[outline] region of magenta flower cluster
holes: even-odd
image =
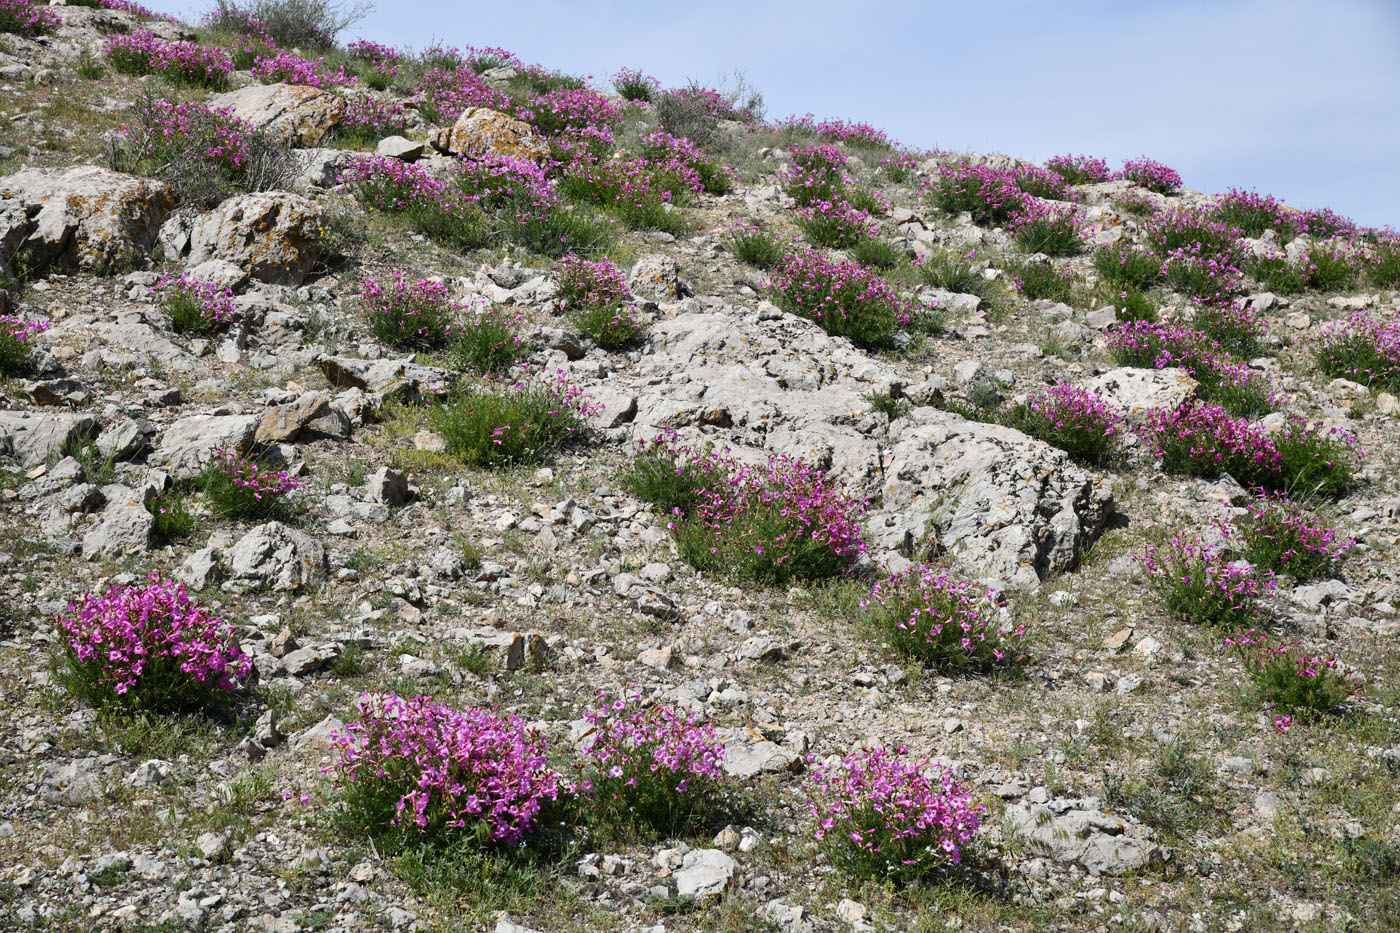
[[[1258,693],[1275,709],[1284,714],[1301,713],[1330,713],[1364,688],[1364,684],[1354,669],[1344,666],[1335,655],[1314,654],[1303,649],[1300,642],[1274,643],[1266,634],[1251,628],[1239,631],[1225,639],[1225,644],[1233,647],[1245,665]],[[1291,715],[1275,716],[1275,731],[1287,732],[1294,722]]]
[[[994,618],[1002,604],[999,594],[976,583],[952,577],[944,571],[925,564],[903,570],[875,583],[861,602],[861,606],[897,651],[938,667],[961,667],[992,664],[1005,658],[1008,644],[1025,636],[1024,623],[1012,629],[1002,629]]]
[[[1023,430],[1064,450],[1074,459],[1089,462],[1099,462],[1113,449],[1122,433],[1123,414],[1096,393],[1067,383],[1039,387],[1029,394],[1017,422]]]
[[[557,294],[562,304],[570,307],[591,306],[601,306],[614,307],[632,304],[633,298],[623,273],[607,257],[594,261],[584,259],[573,253],[563,256],[558,265],[559,284]]]
[[[701,186],[697,188],[691,183],[692,190],[726,191],[734,184],[734,174],[730,167],[704,153],[687,138],[674,136],[659,130],[642,138],[645,156],[652,162],[665,166],[678,168],[689,182],[692,173]]]
[[[45,6],[40,6],[29,0],[0,0],[0,33],[12,33],[28,36],[38,35],[62,25],[62,20],[58,13]]]
[[[1231,538],[1239,541],[1246,556],[1255,564],[1279,572],[1286,572],[1300,579],[1310,579],[1323,573],[1332,562],[1342,559],[1355,545],[1355,540],[1345,536],[1288,496],[1261,491],[1244,515],[1222,525],[1222,531]]]
[[[942,866],[959,863],[964,847],[978,828],[985,808],[972,802],[972,795],[957,782],[948,768],[925,759],[912,759],[905,748],[877,748],[850,753],[835,769],[816,764],[805,787],[810,813],[816,823],[815,838],[837,866],[856,874],[885,878],[915,877]]]
[[[623,67],[611,76],[611,83],[620,96],[627,100],[649,102],[653,101],[660,92],[661,86],[657,79],[638,70]]]
[[[1245,562],[1232,560],[1226,549],[1197,537],[1188,539],[1176,534],[1163,548],[1148,544],[1144,554],[1136,556],[1170,616],[1181,621],[1229,629],[1245,626],[1256,616],[1258,599],[1273,594],[1276,584],[1272,572],[1259,570]]]
[[[867,548],[859,521],[866,504],[847,496],[841,486],[806,461],[786,456],[771,457],[765,465],[742,464],[715,450],[706,457],[701,469],[705,479],[698,503],[682,529],[694,563],[731,571],[744,562],[754,569],[753,576],[783,580],[792,575],[832,575],[850,571]],[[674,520],[668,527],[677,530]]]
[[[174,104],[164,100],[158,100],[151,103],[155,139],[144,140],[144,144],[153,149],[181,153],[215,170],[236,176],[244,170],[249,161],[251,126],[233,115],[231,108],[215,110],[197,103]],[[129,137],[137,127],[128,127],[124,132]]]
[[[620,697],[610,702],[605,691],[598,694],[599,708],[585,712],[583,717],[592,729],[584,748],[585,759],[596,771],[597,777],[591,782],[594,793],[627,793],[621,788],[654,790],[659,782],[667,793],[685,794],[694,781],[717,781],[723,778],[724,745],[716,739],[713,727],[697,712],[686,713],[665,705],[641,706],[640,696]]]
[[[516,115],[518,109],[510,96],[494,88],[469,67],[452,68],[429,68],[419,81],[415,90],[415,102],[426,118],[432,121],[448,124],[454,123],[464,111],[471,107],[482,107]]]
[[[1045,167],[1058,175],[1071,185],[1092,184],[1109,181],[1113,174],[1105,160],[1094,156],[1065,154],[1052,157],[1046,161]]]
[[[1267,480],[1271,488],[1282,474],[1282,457],[1268,430],[1244,418],[1232,416],[1221,406],[1198,403],[1188,403],[1175,409],[1152,412],[1147,420],[1146,436],[1153,453],[1168,470],[1215,477],[1225,471],[1246,484],[1256,478]]]
[[[0,313],[0,339],[8,339],[27,344],[33,337],[50,329],[53,323],[46,319],[30,318],[15,314]]]
[[[236,450],[216,446],[211,452],[212,456],[209,468],[220,473],[230,487],[260,503],[285,496],[290,493],[307,487],[306,481],[281,470],[265,469],[252,457],[240,453]]]
[[[183,272],[177,277],[163,276],[150,288],[165,307],[177,329],[202,331],[213,330],[234,320],[238,314],[233,293],[229,288],[195,278],[188,272]]]
[[[332,71],[323,58],[311,60],[281,49],[275,55],[261,56],[253,62],[252,71],[254,77],[264,83],[284,82],[290,84],[324,88],[350,85],[356,82],[355,76],[346,72],[343,65]]]
[[[361,306],[375,335],[394,346],[407,347],[418,346],[431,348],[442,345],[452,334],[458,306],[449,296],[447,286],[439,279],[412,279],[402,269],[392,269],[387,283],[368,276],[361,286]]]
[[[402,105],[397,101],[380,99],[368,94],[356,94],[347,97],[345,109],[337,127],[338,131],[348,135],[372,140],[403,132],[409,127],[409,118]]]
[[[148,31],[138,31],[130,34],[109,36],[104,47],[104,53],[118,71],[136,75],[158,74],[177,82],[210,87],[222,86],[234,70],[234,63],[223,49],[207,48],[188,42],[173,42],[162,39]]]
[[[142,685],[156,679],[184,678],[211,690],[230,691],[251,672],[251,659],[241,651],[233,636],[233,628],[190,597],[185,585],[153,575],[146,586],[115,586],[100,596],[85,594],[81,602],[70,604],[61,622],[66,645],[79,665],[91,674],[88,687],[120,696],[146,697]],[[179,686],[161,685],[159,689],[180,693]]]
[[[1014,171],[966,163],[940,166],[931,186],[931,192],[941,207],[949,213],[970,212],[975,223],[992,226],[1008,222],[1016,212],[1022,209],[1026,195],[1020,190]]]
[[[1070,184],[1063,175],[1050,169],[1032,165],[1025,165],[1015,168],[1013,175],[1016,185],[1020,190],[1036,197],[1057,200],[1074,200],[1073,194],[1069,189]]]
[[[332,735],[332,748],[339,756],[331,770],[352,803],[385,818],[389,827],[416,827],[418,831],[471,830],[479,826],[490,843],[516,847],[536,828],[543,807],[557,800],[563,783],[547,762],[545,739],[515,716],[504,718],[489,710],[473,707],[458,711],[427,696],[401,697],[391,693],[379,696],[366,694],[358,704],[358,719]]]
[[[398,50],[390,46],[370,40],[361,39],[346,44],[346,51],[352,58],[369,64],[379,74],[387,78],[397,76],[398,67],[403,57]]]
[[[836,261],[813,249],[786,258],[772,274],[766,285],[775,303],[783,310],[814,321],[830,334],[850,337],[859,342],[874,344],[887,340],[899,326],[908,324],[912,318],[911,307],[900,298],[891,284],[861,264],[850,261]]]
[[[1162,194],[1170,194],[1181,187],[1182,179],[1178,172],[1162,163],[1144,157],[1140,159],[1125,161],[1119,176],[1143,188]]]
[[[893,144],[885,132],[866,123],[839,119],[818,120],[810,113],[800,118],[792,115],[777,123],[776,128],[780,130],[792,130],[802,133],[813,134],[831,141],[860,146],[877,147],[886,147]]]
[[[1333,376],[1341,376],[1367,384],[1375,384],[1390,387],[1400,384],[1400,317],[1369,311],[1360,311],[1325,324],[1315,339],[1315,352],[1324,371]]]

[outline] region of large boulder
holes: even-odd
[[[892,446],[885,452],[882,502],[869,523],[873,539],[882,546],[922,554],[946,551],[966,569],[1013,584],[1033,584],[1051,574],[1073,569],[1081,546],[1095,538],[1113,509],[1110,485],[1100,477],[1075,465],[1064,452],[1005,426],[970,421],[952,413],[928,407],[913,410],[891,429]]]
[[[1095,377],[1085,383],[1084,388],[1099,395],[1130,418],[1134,418],[1160,410],[1171,410],[1196,397],[1199,391],[1199,384],[1186,370],[1178,368],[1151,369],[1127,367],[1120,367]]]
[[[189,477],[200,471],[217,448],[242,452],[248,450],[253,443],[262,419],[253,415],[197,415],[180,419],[166,429],[157,448],[150,457],[150,464],[180,477]]]
[[[95,434],[97,423],[93,417],[80,414],[39,414],[16,411],[0,411],[0,455],[12,457],[25,467],[32,467],[60,457],[65,449]]]
[[[294,145],[306,147],[316,146],[341,119],[346,107],[345,99],[332,92],[309,86],[276,83],[250,85],[215,97],[210,102],[211,108],[232,110],[232,114],[257,128],[269,130]]]
[[[26,218],[22,239],[13,209],[3,211],[6,221],[0,224],[0,237],[7,248],[3,259],[10,260],[14,252],[23,251],[29,264],[103,272],[125,265],[145,252],[154,241],[167,212],[173,207],[173,198],[166,184],[92,165],[80,165],[63,168],[31,168],[0,179],[0,198],[20,203]]]
[[[229,577],[223,587],[234,592],[268,588],[280,592],[296,592],[313,585],[324,578],[326,571],[326,551],[322,544],[305,533],[276,522],[269,522],[254,529],[234,544],[228,553]]]
[[[110,486],[103,489],[108,501],[99,523],[85,534],[82,543],[82,557],[89,560],[98,557],[116,557],[143,553],[149,548],[151,534],[154,527],[154,516],[147,508],[140,493],[125,486]]]
[[[408,401],[438,394],[452,384],[455,374],[448,370],[412,362],[411,358],[370,360],[358,358],[323,355],[316,358],[316,363],[331,384],[338,388],[356,388],[384,399],[391,398]]]
[[[318,253],[320,211],[315,203],[302,196],[288,192],[274,191],[232,197],[195,220],[190,236],[190,253],[185,263],[192,267],[212,259],[225,260],[238,266],[256,279],[270,284],[299,285],[310,271]]]
[[[528,123],[500,112],[486,108],[472,107],[464,111],[452,127],[437,129],[430,134],[428,142],[436,151],[452,155],[466,155],[486,152],[539,162],[549,158],[550,148],[541,135]]]
[[[893,423],[871,408],[870,395],[901,390],[895,371],[808,321],[762,306],[686,313],[651,327],[649,350],[636,374],[636,413],[630,428],[637,440],[651,440],[667,425],[692,442],[710,441],[733,447],[736,456],[755,461],[776,453],[800,457],[843,480],[852,494],[881,500],[867,518],[867,538],[877,558],[896,551],[918,558],[944,549],[968,571],[1008,583],[1034,583],[1051,573],[1071,569],[1078,551],[1098,534],[1113,505],[1108,483],[1072,463],[1063,452],[1009,428],[980,424],[931,408],[919,408]],[[614,377],[591,389],[624,391]]]

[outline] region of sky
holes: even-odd
[[[910,148],[1004,153],[1036,162],[1063,152],[1103,156],[1113,165],[1145,155],[1178,169],[1187,187],[1214,193],[1236,186],[1274,195],[1299,208],[1329,207],[1367,225],[1400,227],[1400,0],[985,0],[888,2],[728,0],[679,2],[514,0],[467,4],[441,0],[378,0],[378,9],[343,36],[418,48],[433,44],[505,47],[526,61],[592,78],[602,88],[620,67],[637,68],[674,87],[693,79],[712,85],[738,71],[763,94],[769,118],[806,114],[870,122]],[[153,8],[195,21],[209,4],[195,0],[143,0]]]

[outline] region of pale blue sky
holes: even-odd
[[[1145,154],[1179,169],[1188,187],[1215,192],[1233,185],[1276,195],[1299,207],[1331,207],[1366,224],[1400,226],[1400,0],[964,0],[960,2],[767,2],[763,0],[554,2],[527,0],[465,4],[439,0],[378,0],[379,10],[352,32],[389,44],[422,47],[437,39],[449,45],[504,46],[525,60],[594,78],[601,86],[621,65],[639,68],[673,87],[692,77],[710,83],[738,68],[764,93],[770,117],[807,113],[870,122],[911,147],[1003,152],[1038,161],[1063,151],[1101,155],[1113,164]],[[195,0],[144,0],[149,6],[195,18],[208,6]]]

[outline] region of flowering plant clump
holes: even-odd
[[[1028,300],[1048,299],[1061,302],[1070,302],[1078,277],[1069,265],[1057,265],[1052,261],[1030,258],[1022,262],[1011,262],[1007,264],[1011,289]]]
[[[1317,240],[1321,240],[1354,235],[1359,231],[1355,222],[1327,208],[1305,210],[1298,227],[1300,234],[1305,234]]]
[[[575,254],[569,254],[560,259],[556,309],[571,313],[581,332],[606,349],[617,349],[635,342],[642,329],[633,299],[622,272],[607,258],[594,261],[585,260]]]
[[[639,70],[622,68],[611,79],[614,88],[623,99],[629,101],[654,102],[661,89],[660,82],[655,78],[645,74]]]
[[[521,313],[508,314],[492,306],[483,298],[479,298],[465,314],[455,330],[456,336],[451,348],[451,358],[458,369],[484,375],[501,375],[509,371],[531,350],[531,335],[525,331],[525,319]]]
[[[1010,232],[1019,245],[1028,252],[1057,256],[1074,255],[1082,250],[1085,237],[1090,233],[1090,227],[1077,207],[1071,204],[1053,204],[1035,197],[1026,197],[1020,208],[1013,211],[1010,220]]]
[[[449,394],[430,413],[434,429],[443,437],[448,451],[467,465],[495,466],[538,462],[558,448],[581,435],[585,418],[596,416],[600,410],[583,389],[571,383],[565,370],[548,371],[519,371],[507,377],[485,377],[479,383],[463,385]]]
[[[906,153],[897,153],[880,160],[878,164],[879,169],[888,180],[896,184],[903,184],[913,176],[918,167],[919,163],[915,157]]]
[[[1112,203],[1122,211],[1141,217],[1146,217],[1159,211],[1159,203],[1149,194],[1139,189],[1134,188],[1116,195],[1112,197]]]
[[[1062,175],[1051,170],[1032,165],[1017,167],[1014,173],[1015,185],[1022,191],[1037,198],[1056,200],[1073,200],[1069,190],[1069,184]]]
[[[254,457],[220,447],[213,449],[211,457],[204,465],[198,481],[210,507],[216,514],[233,519],[268,518],[284,515],[287,510],[287,494],[307,487],[306,482],[283,471],[262,468]]]
[[[170,319],[173,328],[177,333],[207,334],[229,324],[237,315],[232,291],[228,288],[195,279],[188,273],[183,273],[177,278],[164,276],[150,289],[158,298],[162,309]]]
[[[817,121],[811,113],[800,118],[792,115],[776,123],[774,128],[802,135],[814,135],[832,142],[841,142],[853,147],[876,148],[890,148],[893,144],[886,133],[866,123],[836,119]]]
[[[493,69],[510,67],[521,68],[525,67],[519,58],[513,53],[503,47],[476,47],[468,45],[463,53],[457,53],[455,49],[437,50],[445,61],[450,61],[454,53],[460,57],[460,62],[477,74],[482,74]],[[429,55],[429,51],[425,50],[425,57]]]
[[[388,87],[392,79],[397,76],[403,56],[397,49],[374,41],[362,39],[346,44],[346,52],[357,65],[358,74],[372,87],[382,90]]]
[[[144,98],[135,107],[135,122],[121,130],[123,169],[130,172],[155,175],[174,187],[178,200],[213,204],[235,191],[279,190],[288,183],[296,165],[285,143],[233,116],[231,108],[215,110],[196,103],[175,103]]]
[[[1062,383],[1037,389],[1013,413],[1012,422],[1018,429],[1065,451],[1075,461],[1092,464],[1102,464],[1114,453],[1122,432],[1122,414],[1098,395],[1069,384]]]
[[[509,95],[493,87],[469,67],[433,67],[424,73],[416,86],[415,97],[417,107],[425,119],[432,123],[453,124],[469,107],[484,107],[517,116],[517,107]]]
[[[87,701],[99,704],[116,702],[159,713],[205,710],[250,674],[252,660],[240,650],[231,627],[190,597],[186,586],[152,575],[147,586],[115,586],[101,596],[86,593],[80,602],[70,604],[61,622],[65,648],[67,685]]]
[[[716,739],[714,729],[696,712],[687,713],[665,705],[642,706],[640,693],[610,701],[605,691],[598,694],[599,708],[583,713],[592,733],[584,747],[585,785],[591,788],[590,806],[603,821],[641,829],[662,837],[676,836],[696,827],[715,809],[723,789],[724,745]]]
[[[1261,492],[1244,515],[1234,520],[1226,530],[1241,541],[1241,552],[1253,565],[1277,572],[1288,573],[1301,581],[1321,577],[1333,563],[1342,559],[1355,545],[1354,539],[1347,539],[1297,502],[1285,496]]]
[[[762,269],[770,269],[778,265],[786,255],[786,250],[774,232],[761,219],[752,222],[734,221],[722,237],[725,247],[739,260]]]
[[[403,836],[414,834],[439,840],[448,835],[485,845],[516,847],[539,828],[542,813],[566,788],[546,760],[546,740],[516,717],[502,718],[493,711],[475,707],[458,710],[424,696],[401,697],[392,693],[363,696],[358,705],[358,719],[332,735],[331,744],[338,757],[331,769],[344,797],[346,819],[357,827],[379,833],[396,831]]]
[[[889,341],[900,326],[908,324],[912,318],[909,306],[897,296],[889,282],[858,263],[832,261],[819,252],[810,251],[783,259],[766,284],[772,300],[781,310],[812,320],[833,336],[845,336],[860,344],[880,345]]]
[[[1182,181],[1181,176],[1174,170],[1163,164],[1144,157],[1138,160],[1127,160],[1118,176],[1143,188],[1160,194],[1169,195],[1181,187]]]
[[[1342,377],[1365,384],[1388,388],[1400,387],[1400,318],[1361,310],[1345,318],[1327,323],[1316,340],[1315,351],[1319,367],[1329,376]]]
[[[910,759],[905,748],[879,748],[851,753],[835,769],[816,764],[804,788],[816,826],[815,838],[833,864],[852,875],[883,880],[915,879],[945,866],[959,864],[963,848],[979,827],[984,807],[972,804],[972,796],[956,781],[948,768],[925,759]]]
[[[1281,429],[1272,433],[1257,424],[1231,416],[1220,406],[1187,403],[1177,409],[1151,414],[1146,431],[1154,452],[1166,470],[1212,478],[1227,472],[1245,486],[1310,495],[1337,496],[1352,486],[1358,461],[1365,456],[1354,436],[1338,428],[1323,430],[1294,416],[1286,419]]]
[[[622,116],[623,108],[608,96],[586,88],[561,88],[546,93],[534,99],[529,105],[533,116],[531,121],[538,130],[548,136],[577,134],[592,135],[611,143],[613,131]]]
[[[225,50],[205,48],[191,42],[168,42],[147,31],[140,31],[125,35],[114,35],[108,38],[104,48],[104,54],[119,72],[136,75],[157,74],[180,83],[215,88],[223,87],[234,69],[234,64]]]
[[[690,140],[660,131],[642,138],[643,156],[655,163],[677,162],[694,171],[705,191],[714,194],[723,194],[731,190],[735,182],[734,174],[729,167],[701,151]]]
[[[1186,295],[1198,306],[1227,303],[1241,288],[1243,277],[1241,270],[1231,260],[1207,253],[1200,243],[1170,251],[1166,254],[1164,268],[1165,283],[1173,289]]]
[[[58,13],[44,6],[39,6],[29,0],[0,0],[0,33],[12,33],[24,36],[35,36],[44,34],[62,24],[62,19]]]
[[[814,246],[848,250],[878,235],[878,225],[871,219],[869,210],[858,210],[843,198],[838,196],[834,201],[815,201],[797,211],[796,225]]]
[[[1046,160],[1045,167],[1059,175],[1067,185],[1079,185],[1101,183],[1111,179],[1112,174],[1106,161],[1100,158],[1083,155],[1059,155]]]
[[[973,221],[984,226],[1000,225],[1010,221],[1014,214],[1024,209],[1027,196],[1018,187],[1014,173],[1008,170],[959,163],[952,166],[941,166],[932,183],[930,193],[936,205],[946,213],[955,214],[965,211],[971,213]]]
[[[343,116],[335,128],[336,135],[345,140],[362,143],[372,143],[389,135],[400,134],[408,129],[409,118],[400,102],[382,100],[367,94],[357,94],[347,97]]]
[[[799,207],[805,207],[817,202],[832,201],[841,197],[846,185],[845,169],[848,157],[838,148],[831,145],[819,145],[808,147],[795,147],[791,153],[789,166],[779,177],[787,194],[792,197]]]
[[[1102,281],[1116,289],[1139,290],[1149,288],[1158,282],[1162,273],[1162,260],[1145,246],[1120,242],[1099,248],[1094,255],[1094,266]]]
[[[972,582],[951,578],[947,573],[923,564],[900,572],[874,584],[861,603],[868,620],[898,653],[938,669],[985,669],[1007,660],[1011,644],[1024,636],[1024,625],[1003,629],[995,618],[1003,602],[998,593]]]
[[[1243,485],[1278,489],[1282,471],[1282,459],[1272,437],[1262,426],[1230,415],[1220,406],[1187,403],[1179,408],[1151,413],[1148,420],[1147,436],[1153,452],[1167,471],[1213,478],[1227,472]]]
[[[32,319],[13,314],[0,313],[0,375],[14,375],[23,371],[29,363],[32,338],[47,330],[53,325],[47,319]]]
[[[453,333],[453,321],[459,306],[449,298],[447,287],[441,280],[421,279],[410,282],[405,271],[393,269],[390,281],[382,283],[371,276],[361,286],[361,305],[372,331],[379,339],[392,346],[404,348],[437,348],[446,344]]]
[[[1366,262],[1366,273],[1374,284],[1383,288],[1400,288],[1400,237],[1389,231],[1378,232],[1373,254]]]
[[[1182,367],[1200,383],[1202,397],[1220,405],[1235,415],[1259,415],[1280,407],[1287,399],[1274,390],[1270,377],[1234,360],[1222,346],[1208,334],[1185,325],[1136,320],[1116,324],[1107,332],[1107,343],[1116,360],[1122,365],[1157,368]]]
[[[685,515],[674,514],[670,525],[682,557],[693,566],[734,578],[781,584],[793,579],[818,580],[848,574],[866,548],[858,521],[865,503],[847,497],[841,487],[805,461],[785,456],[771,458],[765,466],[742,464],[714,451],[705,457],[698,469],[704,478],[694,508]],[[689,453],[676,451],[672,459],[684,462]]]
[[[1261,612],[1258,600],[1273,593],[1276,586],[1272,572],[1258,570],[1245,562],[1231,561],[1222,549],[1197,537],[1190,540],[1174,535],[1169,543],[1161,548],[1149,545],[1144,555],[1137,556],[1168,615],[1179,621],[1229,630],[1251,625]]]
[[[1301,213],[1286,207],[1272,196],[1261,196],[1256,192],[1230,188],[1218,198],[1209,213],[1215,220],[1229,227],[1237,228],[1243,235],[1256,238],[1262,236],[1266,230],[1272,229],[1285,241],[1298,234],[1302,219]]]
[[[253,63],[252,74],[264,84],[280,82],[322,88],[352,85],[356,80],[355,75],[347,73],[343,65],[332,71],[323,58],[309,60],[290,52],[283,50],[271,56],[260,57]]]
[[[1193,325],[1230,353],[1252,354],[1268,331],[1267,319],[1262,312],[1240,301],[1206,303],[1198,307],[1192,318]]]
[[[1278,731],[1287,732],[1294,715],[1323,715],[1334,711],[1363,688],[1353,669],[1342,666],[1337,657],[1310,654],[1300,649],[1300,643],[1272,644],[1267,635],[1251,628],[1234,634],[1225,639],[1225,643],[1234,647],[1247,669],[1257,698],[1267,703],[1275,710],[1287,715],[1276,717],[1275,721],[1287,720],[1287,724]]]
[[[566,166],[560,182],[560,192],[577,200],[595,203],[604,210],[616,215],[633,229],[655,229],[671,232],[682,232],[688,228],[680,214],[672,214],[671,208],[687,200],[691,192],[704,190],[698,173],[681,163],[671,160],[658,164],[642,157],[598,162],[579,161]]]

